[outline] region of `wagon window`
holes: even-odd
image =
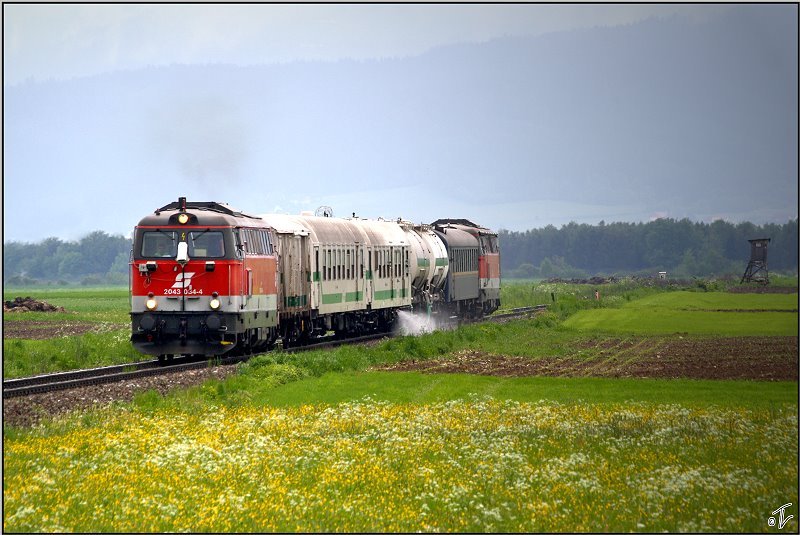
[[[326,280],[331,280],[331,264],[332,266],[331,257],[331,251],[330,249],[326,249],[326,262],[325,266],[326,274]]]
[[[401,256],[401,251],[399,250],[395,250],[394,257],[394,276],[396,277],[400,277],[400,272],[401,264],[400,260]]]

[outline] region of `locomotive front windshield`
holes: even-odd
[[[179,241],[178,231],[167,231],[157,230],[144,232],[142,236],[141,257],[146,258],[175,258],[177,254],[177,245]],[[225,247],[223,233],[218,231],[188,231],[187,241],[189,246],[188,251],[190,258],[223,258],[225,254]]]

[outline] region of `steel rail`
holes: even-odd
[[[158,365],[129,371],[131,365],[125,365],[76,371],[50,375],[51,380],[45,383],[43,379],[24,386],[8,386],[7,381],[3,381],[3,399],[68,389],[116,382],[203,368],[214,364],[214,360],[227,364],[242,360],[246,357],[229,357],[225,359],[203,360],[194,359],[189,362],[180,362],[168,365]],[[107,372],[107,368],[129,368],[125,371]]]
[[[150,360],[95,368],[76,370],[26,377],[3,380],[3,389],[13,389],[57,382],[62,382],[79,379],[109,375],[149,368],[159,367],[160,363],[156,360]]]

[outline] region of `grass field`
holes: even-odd
[[[797,316],[798,294],[733,294],[718,292],[701,293],[695,292],[673,292],[653,295],[625,303],[621,307],[579,311],[564,322],[565,327],[586,331],[639,334],[668,334],[677,333],[737,336],[798,336]]]
[[[624,286],[604,288],[600,302],[582,285],[510,285],[516,307],[551,299],[550,311],[530,320],[467,326],[454,331],[388,340],[376,345],[292,354],[279,352],[254,358],[234,376],[163,397],[154,391],[140,393],[133,402],[74,415],[30,429],[4,427],[4,531],[370,531],[643,531],[796,532],[798,528],[798,386],[796,381],[633,379],[590,377],[504,377],[372,370],[374,366],[447,357],[465,350],[533,359],[598,358],[605,341],[652,340],[655,349],[675,331],[707,341],[722,336],[797,335],[797,296],[686,292]],[[784,515],[795,515],[782,530],[767,523],[774,510],[791,501]],[[792,320],[794,331],[781,322],[773,332],[763,324],[771,315]],[[80,313],[92,315],[92,305],[66,294]],[[27,345],[14,359],[24,358]]]
[[[20,297],[30,296],[57,306],[62,306],[68,311],[68,317],[59,319],[89,322],[108,323],[123,325],[128,324],[130,320],[130,299],[127,287],[109,287],[107,288],[72,288],[52,289],[30,288],[4,288],[3,295],[4,301]],[[33,312],[22,314],[4,314],[4,321],[18,321],[39,320],[50,321],[54,319],[53,313]]]
[[[55,331],[60,330],[64,333],[43,339],[11,338],[3,336],[3,378],[28,376],[66,370],[125,363],[145,359],[130,345],[130,302],[127,287],[117,288],[44,289],[34,288],[4,289],[3,300],[29,296],[66,309],[65,313],[30,312],[3,314],[4,333],[24,326],[29,330]]]

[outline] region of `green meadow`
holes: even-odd
[[[29,296],[56,306],[64,307],[65,313],[39,312],[7,313],[3,315],[4,333],[14,332],[15,328],[39,329],[59,333],[55,336],[42,339],[19,338],[5,334],[3,340],[3,378],[21,377],[67,370],[126,363],[145,359],[130,345],[130,300],[127,287],[107,288],[69,288],[53,289],[31,288],[4,288],[3,301]]]
[[[680,333],[700,335],[739,336],[798,336],[797,316],[798,294],[735,294],[719,292],[702,293],[678,291],[653,295],[625,303],[618,308],[608,308],[578,311],[564,322],[564,327],[586,332],[591,331],[610,333],[642,334],[647,335]]]

